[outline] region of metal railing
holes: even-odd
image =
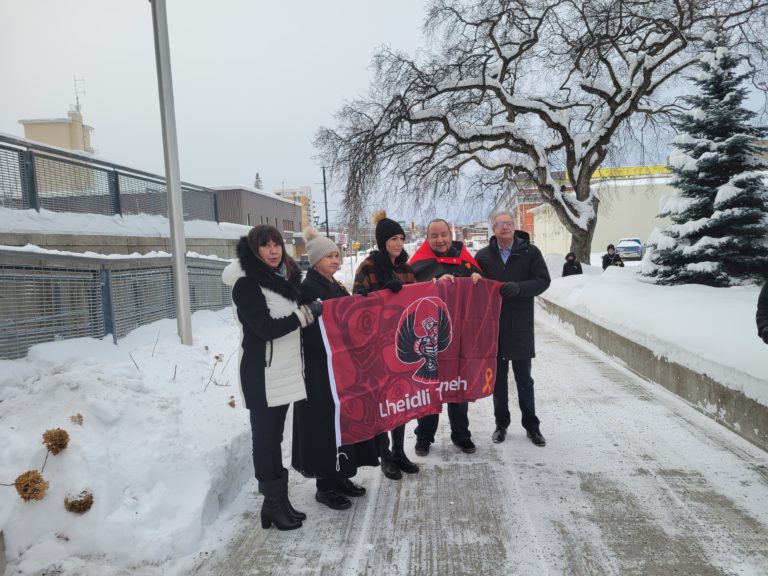
[[[89,213],[105,215],[146,214],[167,216],[167,195],[165,181],[161,176],[100,160],[84,153],[73,152],[0,134],[0,207],[15,209],[43,209],[59,212]],[[185,220],[198,220],[217,221],[215,190],[182,182],[182,195]]]
[[[7,359],[23,357],[31,346],[39,343],[79,337],[103,338],[111,333],[115,341],[139,326],[164,318],[174,318],[176,313],[172,281],[171,257],[118,258],[98,258],[7,250],[0,250],[0,358]],[[221,281],[221,273],[227,261],[188,257],[187,261],[192,311],[223,308],[231,305],[231,289]]]

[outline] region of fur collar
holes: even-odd
[[[243,236],[238,242],[236,251],[240,266],[246,276],[255,280],[262,287],[273,291],[293,301],[298,301],[300,288],[300,273],[298,268],[290,257],[285,258],[288,275],[287,279],[283,278],[270,268],[253,253],[248,244],[247,237]]]

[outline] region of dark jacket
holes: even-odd
[[[354,476],[361,465],[378,466],[377,447],[372,439],[352,445],[339,447],[339,451],[347,456],[339,456],[339,470],[336,469],[335,407],[328,375],[327,359],[319,324],[316,322],[302,330],[307,394],[307,399],[294,403],[292,467],[307,477],[332,478],[349,478]],[[349,296],[343,285],[327,279],[313,269],[309,269],[301,288],[300,302],[305,304],[318,299],[322,301]]]
[[[300,273],[292,260],[288,260],[288,279],[283,279],[255,256],[248,245],[247,238],[243,236],[237,245],[236,252],[242,269],[245,275],[237,280],[233,286],[232,297],[243,332],[240,378],[246,408],[252,408],[257,404],[266,406],[265,378],[266,352],[267,343],[300,328],[300,321],[295,313],[282,318],[272,319],[261,287],[269,289],[290,300],[298,301],[300,288]],[[301,371],[301,358],[297,358],[297,370]]]
[[[411,266],[407,264],[408,256],[404,250],[393,264],[386,252],[378,251],[373,251],[368,257],[359,264],[355,274],[353,288],[355,294],[379,290],[387,287],[392,283],[411,284],[417,282]]]
[[[503,300],[500,317],[499,336],[499,355],[509,360],[526,359],[535,357],[534,331],[534,297],[543,293],[550,285],[550,276],[541,252],[530,242],[529,235],[525,232],[517,230],[511,252],[505,265],[502,260],[496,237],[491,237],[489,244],[476,254],[476,259],[483,271],[485,278],[503,282],[512,281],[518,282],[520,286],[520,295]]]
[[[577,259],[571,263],[567,262],[563,263],[562,277],[566,277],[572,275],[578,275],[583,273],[581,264]]]
[[[766,344],[768,344],[768,282],[766,282],[761,291],[758,299],[756,316],[756,320],[758,335],[762,337]]]
[[[624,262],[616,251],[613,255],[607,253],[603,255],[602,260],[602,269],[605,270],[610,266],[624,267]]]
[[[445,274],[450,274],[456,277],[468,277],[475,273],[483,273],[475,260],[460,241],[453,241],[447,254],[443,256],[437,256],[426,240],[414,254],[409,261],[418,282],[435,279]]]

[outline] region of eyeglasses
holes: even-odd
[[[508,221],[504,220],[506,221],[496,221],[494,225],[495,226],[503,228],[509,228],[514,226],[514,222],[512,221]]]

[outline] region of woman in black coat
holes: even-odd
[[[286,414],[290,403],[306,398],[301,364],[296,361],[301,358],[300,328],[313,324],[322,311],[320,303],[299,306],[300,273],[295,263],[285,252],[281,234],[272,226],[260,225],[253,228],[246,237],[242,237],[237,246],[238,259],[227,266],[222,275],[222,281],[233,286],[232,295],[237,317],[242,329],[242,345],[239,377],[245,405],[250,412],[255,476],[264,499],[260,514],[262,527],[269,528],[273,523],[280,531],[300,528],[306,515],[292,507],[287,495],[288,475],[282,464],[281,445]]]
[[[371,440],[337,448],[335,438],[335,407],[328,375],[327,358],[319,325],[315,323],[302,330],[307,399],[294,404],[292,466],[305,476],[316,478],[317,491],[314,499],[333,509],[341,510],[351,507],[350,497],[364,496],[366,489],[349,480],[356,474],[358,466],[379,466],[376,443]],[[334,279],[333,275],[340,267],[340,251],[330,238],[318,235],[314,229],[310,228],[305,231],[310,267],[301,286],[300,302],[305,304],[349,296],[345,287]]]
[[[583,273],[582,269],[581,264],[578,260],[573,252],[569,252],[566,256],[566,262],[563,264],[562,277],[566,277],[572,275],[578,275]]]

